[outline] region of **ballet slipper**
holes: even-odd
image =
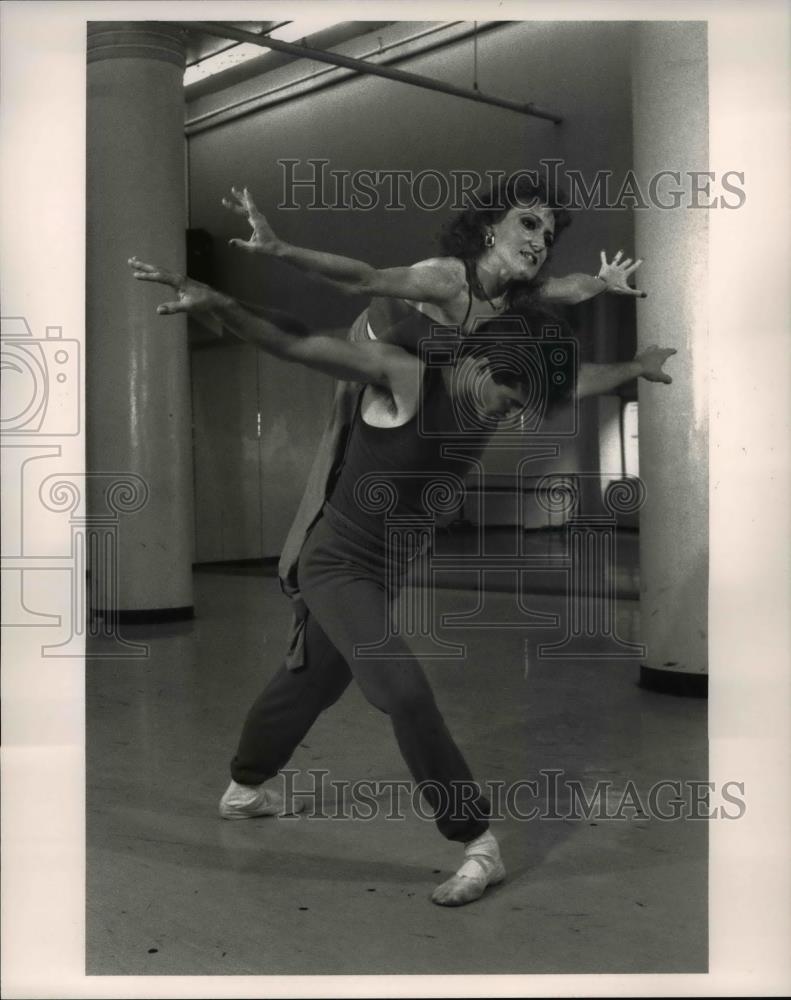
[[[497,841],[488,832],[468,845],[465,852],[465,861],[452,877],[436,887],[431,898],[435,904],[443,906],[461,906],[475,901],[480,898],[488,887],[502,882],[506,875],[505,867],[500,857]]]
[[[234,820],[258,817],[292,815],[301,811],[304,807],[304,803],[292,797],[288,804],[279,792],[260,786],[243,786],[232,780],[220,802],[219,811],[221,818]]]

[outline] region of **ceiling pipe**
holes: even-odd
[[[532,103],[523,104],[457,86],[420,75],[372,63],[337,53],[310,48],[304,45],[286,42],[263,35],[252,34],[221,22],[181,21],[176,23],[187,29],[252,44],[304,58],[327,63],[349,69],[362,74],[378,76],[395,81],[508,110],[560,124],[563,120],[559,115],[538,108]]]
[[[284,101],[299,99],[350,78],[351,72],[321,63],[319,68],[297,78],[250,96],[235,100],[189,118],[185,123],[185,133],[189,136],[228,122],[237,117],[271,107]],[[473,31],[486,32],[498,25],[487,21],[476,29],[468,22],[448,22],[441,24],[432,24],[407,38],[394,40],[385,44],[379,39],[379,46],[356,56],[364,60],[374,56],[381,60],[379,65],[388,65],[394,62],[425,55],[439,47],[457,44],[471,35]],[[465,27],[463,32],[455,31],[448,35],[444,30],[449,27],[455,29]],[[190,99],[189,89],[186,96]]]

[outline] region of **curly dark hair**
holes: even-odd
[[[565,199],[561,190],[552,188],[536,172],[522,171],[496,180],[486,193],[476,197],[476,202],[454,217],[444,226],[440,236],[440,248],[443,255],[456,257],[470,263],[476,260],[483,253],[485,246],[484,240],[486,228],[504,217],[511,208],[544,205],[552,209],[555,221],[555,240],[571,223],[571,215],[563,206]],[[509,299],[512,305],[530,302],[543,280],[537,277],[530,281],[516,282],[510,292]]]

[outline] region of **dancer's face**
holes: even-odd
[[[454,391],[465,398],[468,406],[474,409],[480,417],[489,420],[505,420],[522,411],[528,402],[526,391],[523,387],[510,385],[495,381],[490,362],[486,357],[479,356],[466,358],[456,370]]]
[[[496,420],[506,420],[518,414],[525,406],[526,400],[524,391],[519,387],[496,382],[489,376],[480,387],[481,408],[487,417]]]
[[[495,239],[494,246],[484,251],[484,257],[506,270],[512,280],[529,280],[535,277],[545,263],[554,238],[555,220],[553,211],[544,204],[523,208],[514,206],[497,222],[488,227]]]

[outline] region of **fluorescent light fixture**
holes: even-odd
[[[186,86],[208,78],[271,51],[269,48],[248,43],[239,43],[221,52],[210,56],[186,68],[184,76],[184,85]],[[324,18],[302,19],[288,22],[260,37],[269,37],[288,42],[297,42],[339,22],[334,18]]]
[[[288,42],[295,42],[308,37],[335,24],[340,23],[334,18],[325,18],[301,19],[295,21],[291,21],[267,33],[269,37]]]

